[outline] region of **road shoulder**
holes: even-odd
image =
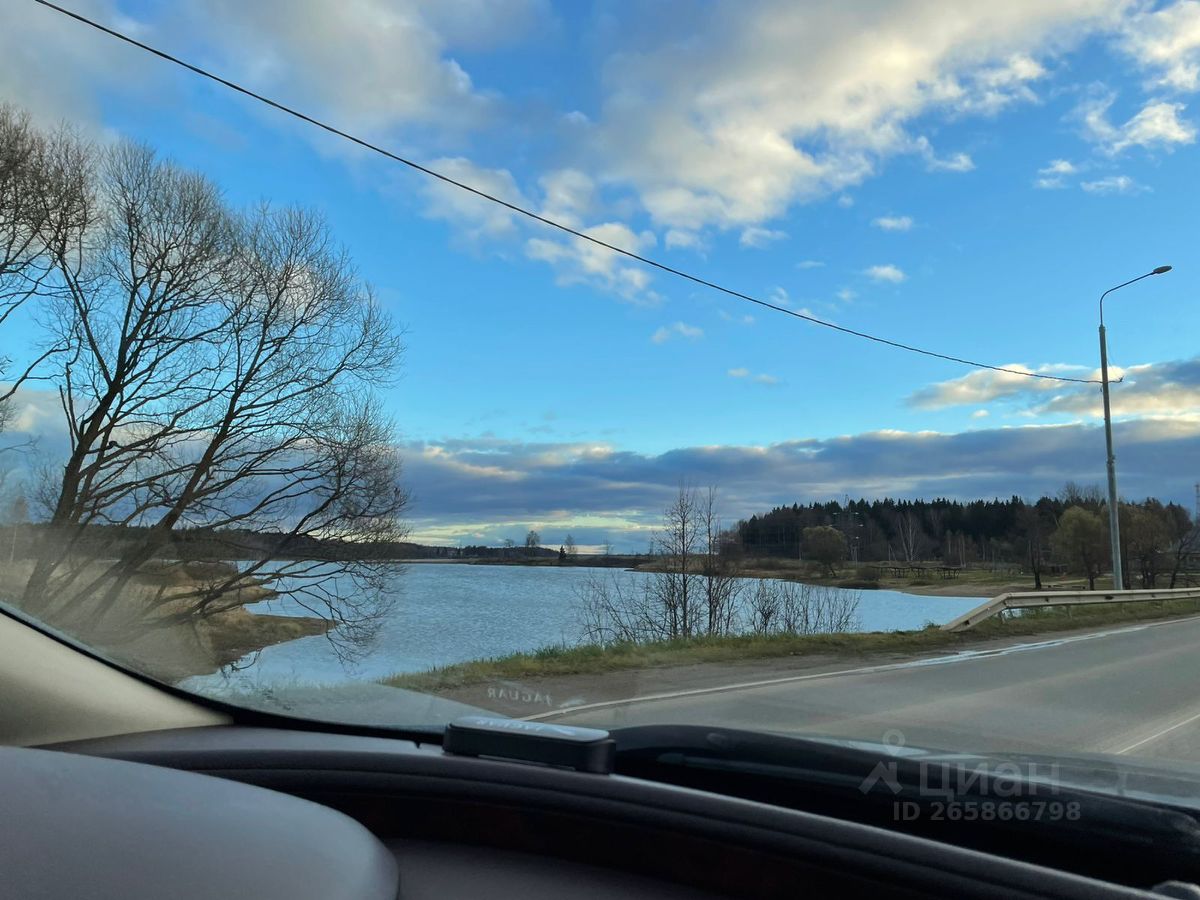
[[[838,675],[870,668],[973,658],[988,653],[1049,647],[1062,642],[1139,628],[1156,627],[1186,620],[1177,617],[1055,631],[1044,635],[1025,634],[974,640],[950,652],[944,648],[914,653],[879,652],[851,654],[808,654],[761,659],[620,670],[611,672],[533,677],[524,679],[499,679],[438,690],[437,696],[516,718],[549,718],[595,704],[642,700],[691,692],[710,692],[735,690],[765,682]]]

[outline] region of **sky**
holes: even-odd
[[[1096,378],[1099,293],[1164,263],[1175,270],[1126,288],[1106,301],[1119,479],[1123,495],[1178,500],[1190,508],[1200,472],[1200,267],[1196,258],[1200,63],[1200,3],[871,0],[803,5],[786,0],[563,2],[544,0],[196,0],[62,0],[65,5],[460,180],[613,244],[794,311],[938,352],[1036,373]],[[407,335],[403,373],[383,399],[400,430],[415,540],[443,544],[498,542],[538,528],[545,542],[641,549],[679,482],[717,486],[727,522],[779,504],[857,496],[1039,497],[1068,481],[1104,482],[1099,388],[974,369],[864,341],[720,294],[563,234],[318,131],[25,0],[6,0],[0,41],[0,100],[22,105],[44,124],[66,121],[100,141],[135,139],[216,180],[236,206],[268,201],[319,209]],[[51,440],[58,425],[49,394],[23,392],[18,427]],[[21,348],[32,336],[15,331],[3,339]]]

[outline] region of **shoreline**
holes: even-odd
[[[961,578],[928,581],[886,577],[879,579],[859,578],[857,571],[848,568],[834,578],[806,572],[796,560],[750,560],[737,574],[739,578],[780,580],[825,587],[864,591],[887,590],[924,597],[973,598],[991,598],[1003,593],[1035,590],[1032,578],[1009,573],[997,573],[982,569],[967,569]],[[566,563],[550,558],[526,559],[497,559],[482,557],[451,559],[443,558],[396,560],[404,564],[440,564],[536,568],[622,569],[629,572],[650,573],[665,571],[660,565],[644,556],[614,556],[610,557],[584,557]],[[1044,578],[1042,591],[1067,591],[1086,589],[1086,580],[1057,578],[1053,582]]]

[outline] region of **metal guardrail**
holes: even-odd
[[[975,626],[980,622],[1011,609],[1026,609],[1053,606],[1068,606],[1120,602],[1135,602],[1196,599],[1200,602],[1200,587],[1187,588],[1109,591],[1076,591],[1013,592],[1000,595],[941,626],[943,631],[963,631]]]

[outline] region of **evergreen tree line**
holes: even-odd
[[[1069,483],[1057,494],[1031,502],[1017,496],[963,502],[944,498],[930,500],[866,499],[791,504],[740,521],[729,536],[728,547],[748,557],[785,557],[828,561],[830,529],[840,534],[841,544],[833,553],[854,562],[936,563],[946,566],[1001,565],[1031,574],[1040,588],[1043,573],[1069,572],[1085,576],[1094,587],[1095,578],[1111,567],[1107,503],[1099,489]],[[1200,536],[1186,507],[1149,498],[1120,504],[1122,551],[1127,587],[1174,586],[1200,559]]]

